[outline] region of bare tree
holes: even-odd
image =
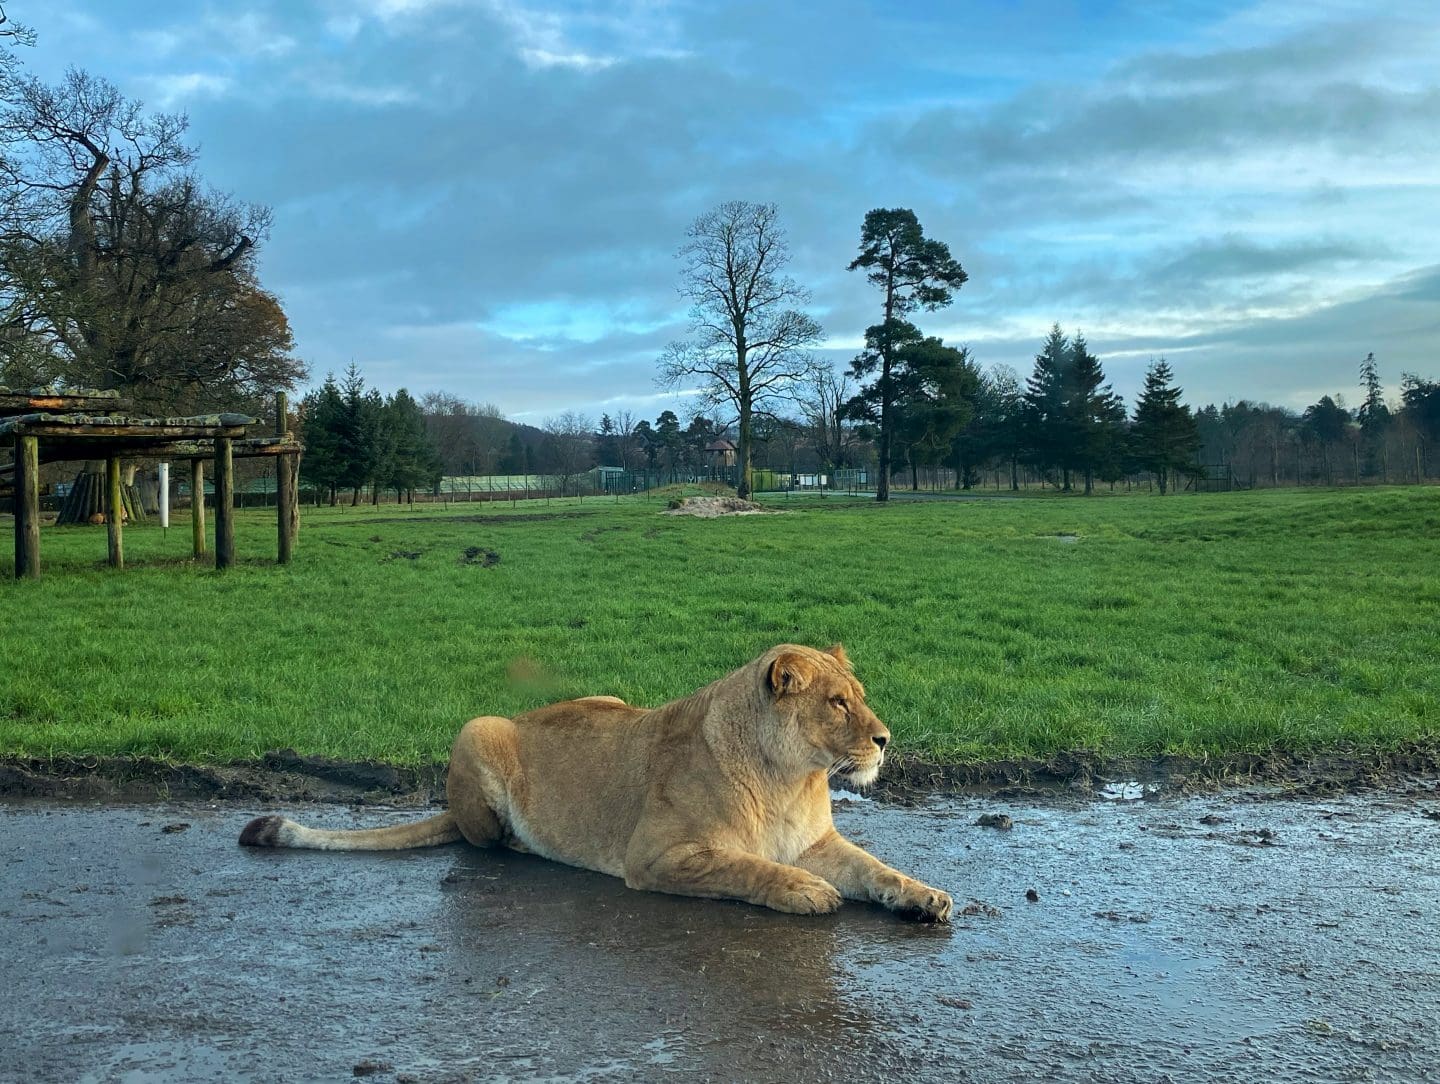
[[[426,428],[440,454],[446,475],[467,477],[492,473],[512,427],[503,417],[497,407],[489,403],[472,403],[446,391],[434,391],[424,395],[420,401]]]
[[[805,385],[805,389],[797,400],[801,413],[809,432],[809,440],[823,466],[830,472],[846,464],[853,437],[842,421],[842,410],[856,392],[848,375],[827,367],[818,367]]]
[[[614,420],[616,432],[616,448],[621,468],[628,473],[638,468],[641,455],[636,436],[636,427],[638,420],[630,409],[617,412]]]
[[[562,496],[566,495],[592,464],[594,426],[592,420],[578,412],[568,411],[556,417],[547,418],[541,426],[546,435],[545,452],[549,467],[559,482]]]
[[[8,75],[18,68],[20,63],[18,57],[6,47],[25,46],[34,46],[36,38],[33,29],[10,19],[5,9],[5,4],[0,3],[0,77]]]
[[[808,291],[782,272],[790,256],[775,205],[731,200],[694,220],[678,255],[683,262],[679,292],[691,302],[689,339],[672,343],[660,359],[659,385],[673,389],[686,389],[693,384],[707,405],[732,412],[739,428],[739,496],[749,497],[754,417],[767,412],[778,399],[793,398],[797,385],[815,365],[808,349],[824,338],[820,325],[797,307],[809,303]]]

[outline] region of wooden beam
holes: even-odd
[[[138,447],[178,440],[216,438],[220,437],[239,438],[245,436],[245,427],[238,425],[162,425],[67,423],[53,421],[16,419],[4,424],[6,430],[16,433],[61,439],[70,442],[93,442],[97,444],[118,439],[130,441]]]
[[[79,394],[56,394],[48,393],[32,394],[13,391],[0,392],[0,415],[13,415],[45,412],[78,413],[97,408],[105,414],[129,409],[132,401],[119,397]]]
[[[280,564],[290,564],[298,519],[298,511],[296,478],[292,468],[294,457],[282,456],[275,460],[277,487],[277,558]],[[276,436],[283,438],[288,431],[287,395],[282,392],[277,394]]]
[[[216,499],[215,513],[216,533],[215,567],[219,570],[227,569],[233,566],[235,558],[234,543],[234,516],[233,469],[231,439],[221,437],[215,440],[215,469],[214,484]]]
[[[15,523],[15,578],[39,579],[40,574],[38,478],[39,472],[38,438],[23,436],[16,439],[15,454],[15,482],[14,501]]]
[[[193,553],[196,558],[206,555],[207,551],[204,494],[204,458],[195,457],[191,459],[192,521],[192,533]]]
[[[108,545],[108,562],[111,567],[123,570],[124,564],[122,524],[123,504],[121,485],[121,465],[119,457],[111,456],[106,459],[106,476],[107,480],[105,505]]]

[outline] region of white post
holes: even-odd
[[[169,485],[170,467],[169,463],[160,463],[159,468],[158,490],[160,523],[163,529],[168,529],[170,508],[169,503]]]

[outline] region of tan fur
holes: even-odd
[[[438,844],[461,837],[478,846],[502,845],[623,878],[630,887],[696,896],[740,899],[789,913],[833,912],[843,898],[873,901],[914,918],[947,922],[952,898],[890,868],[839,835],[832,822],[828,776],[868,784],[879,770],[890,733],[870,709],[841,646],[824,651],[784,644],[690,696],[648,711],[611,697],[588,697],[538,709],[513,718],[480,717],[464,725],[453,747],[447,784],[448,812],[414,824],[359,832],[317,831],[278,817],[258,818],[245,828],[242,844],[334,849],[389,849]]]

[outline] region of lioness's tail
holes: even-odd
[[[258,817],[247,824],[239,837],[240,845],[260,847],[282,847],[329,850],[391,850],[433,846],[459,841],[463,837],[451,812],[447,811],[420,821],[386,828],[359,830],[328,830],[308,828],[286,818],[274,815]]]

